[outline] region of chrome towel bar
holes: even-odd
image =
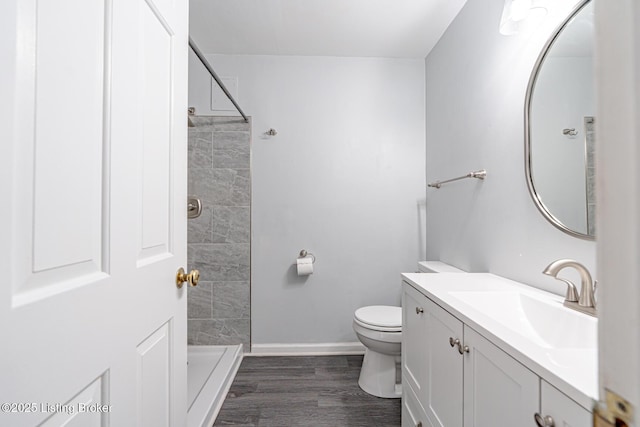
[[[442,181],[437,181],[428,183],[428,187],[434,187],[439,189],[441,186],[443,184],[451,182],[468,178],[475,178],[479,179],[484,180],[487,174],[486,170],[482,170],[474,171],[467,174],[463,176],[458,177]]]

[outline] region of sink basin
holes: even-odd
[[[538,346],[551,349],[597,349],[597,320],[586,315],[564,307],[561,301],[550,299],[546,299],[523,292],[499,291],[455,291],[448,294],[464,304],[468,305],[511,330],[534,342]]]

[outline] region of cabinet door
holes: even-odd
[[[404,317],[402,358],[403,362],[403,373],[408,385],[413,389],[427,417],[427,425],[434,427],[462,427],[462,390],[463,358],[458,352],[456,347],[450,347],[449,337],[462,340],[463,325],[460,321],[408,285],[405,285],[403,300],[403,313]]]
[[[426,414],[433,427],[462,427],[463,391],[463,358],[456,348],[450,345],[450,338],[463,340],[463,326],[462,322],[430,300],[426,299],[425,312],[427,325],[426,338],[428,345],[426,360],[426,383],[424,399]]]
[[[502,427],[527,426],[536,425],[532,415],[538,410],[539,396],[539,377],[472,329],[465,325],[464,334],[464,344],[469,347],[469,352],[464,355],[464,427]]]
[[[546,382],[542,380],[541,385],[541,410],[540,415],[544,417],[549,416],[553,418],[555,427],[577,427],[592,426],[592,416],[590,412]]]
[[[419,402],[413,391],[410,387],[403,388],[402,407],[402,427],[427,427],[426,417]]]
[[[404,284],[403,298],[402,302],[403,324],[403,335],[401,353],[403,377],[403,389],[409,386],[418,397],[422,395],[425,384],[425,355],[427,352],[428,344],[425,336],[426,332],[426,317],[424,314],[424,308],[426,297],[421,294],[409,285]]]

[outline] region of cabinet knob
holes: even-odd
[[[542,427],[555,427],[555,423],[552,417],[550,416],[542,416],[538,413],[535,413],[534,416],[537,426]]]
[[[416,422],[416,427],[423,427],[423,425],[421,421],[417,423]]]
[[[458,352],[461,354],[468,353],[471,351],[470,350],[469,346],[465,345],[463,346],[459,339],[457,338],[449,337],[449,343],[451,347],[457,346],[458,348]]]
[[[424,313],[424,309],[421,307],[416,307],[416,314],[420,314]]]

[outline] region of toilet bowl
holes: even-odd
[[[353,322],[353,328],[359,340],[366,348],[358,383],[362,390],[374,396],[386,398],[401,398],[402,391],[400,379],[400,362],[402,331],[402,307],[388,306],[366,306],[355,311]],[[418,264],[418,271],[424,273],[464,273],[464,271],[439,261],[423,261]]]
[[[400,398],[402,393],[398,371],[400,362],[402,329],[402,307],[384,306],[366,306],[355,311],[353,322],[353,328],[359,340],[366,348],[358,383],[362,390],[374,396],[385,398]]]

